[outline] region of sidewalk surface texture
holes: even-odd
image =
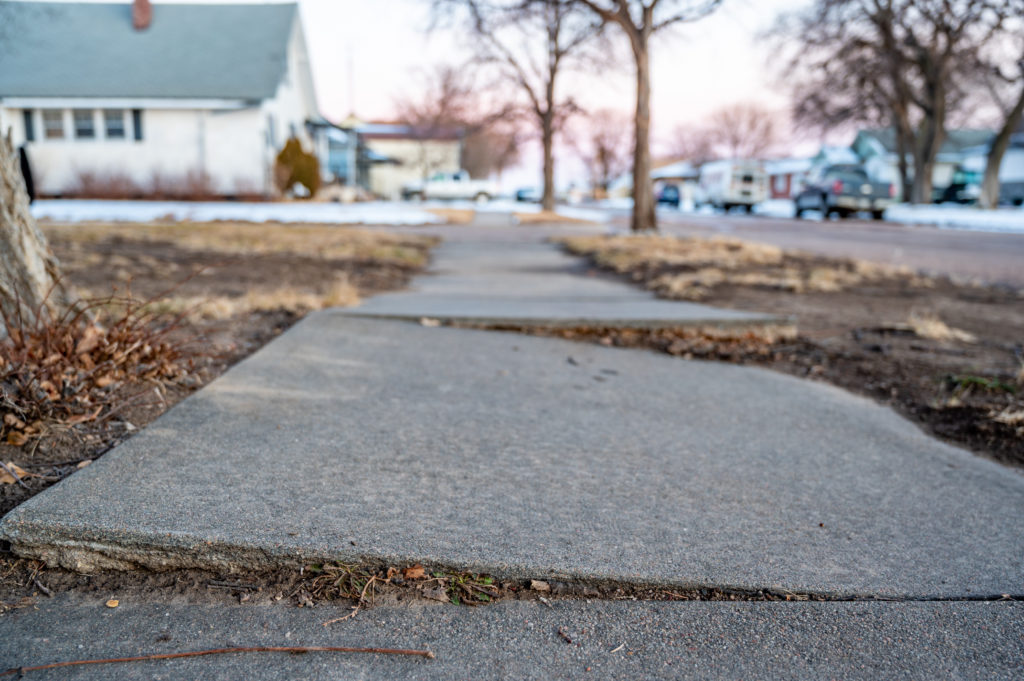
[[[655,328],[689,326],[776,323],[779,318],[722,309],[693,303],[664,301],[647,292],[591,272],[583,260],[568,256],[547,243],[494,243],[464,241],[443,244],[436,250],[431,274],[418,279],[410,291],[386,294],[371,298],[363,305],[348,312],[354,316],[418,320],[425,317],[442,321],[492,325],[563,327],[593,326]]]
[[[421,608],[369,610],[337,639],[319,633],[297,643],[401,647],[428,644],[452,653],[432,668],[429,661],[304,658],[274,662],[282,675],[300,663],[313,679],[350,669],[350,678],[584,678],[587,665],[618,678],[823,678],[1012,678],[1024,672],[1021,604],[977,601],[1024,594],[1024,475],[928,437],[888,409],[830,386],[759,370],[508,333],[449,328],[328,311],[310,317],[114,451],[6,516],[0,531],[16,552],[74,569],[206,567],[221,570],[325,560],[438,566],[508,577],[777,591],[895,601],[887,603],[556,603],[554,609],[519,602],[472,610]],[[583,299],[605,320],[627,319],[632,292],[620,284],[575,274],[553,247],[465,244],[442,249],[436,273],[416,281],[418,293],[368,303],[365,314],[384,308],[383,316],[442,317],[441,304],[468,309],[533,307],[526,316],[557,320],[554,301],[541,315],[545,295],[570,310]],[[280,642],[284,631],[331,618],[262,609],[203,614],[178,605],[140,605],[118,622],[70,596],[68,602],[0,619],[2,657],[14,665],[13,650],[38,650],[48,628],[102,617],[111,642],[136,630],[129,616],[162,622],[179,643],[211,642],[209,628],[223,623],[223,643]],[[262,666],[267,662],[242,659],[174,670],[217,670],[206,678],[265,677],[239,673],[231,664]],[[719,313],[661,302],[657,319]],[[588,631],[576,648],[551,634],[559,625]],[[612,657],[606,652],[624,641],[641,657]],[[101,672],[82,670],[64,678],[104,678]],[[132,654],[151,649],[141,639]]]

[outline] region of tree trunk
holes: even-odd
[[[20,167],[20,160],[9,136],[0,136],[0,312],[14,324],[29,325],[35,323],[37,314],[45,312],[58,313],[69,303],[67,293],[59,282],[59,266],[49,249],[44,236],[37,226],[29,210],[29,203]],[[7,336],[7,327],[0,323],[0,338]]]
[[[550,108],[541,118],[543,157],[543,186],[542,207],[543,211],[555,211],[555,191],[553,141],[554,135],[553,113]]]
[[[912,199],[913,204],[930,204],[934,201],[933,192],[934,171],[938,154],[946,138],[946,92],[938,83],[939,78],[935,76],[928,88],[928,99],[932,105],[930,110],[926,111],[925,116],[919,128],[915,148],[915,171]]]
[[[980,203],[981,207],[987,209],[994,209],[998,206],[1001,190],[999,174],[1003,159],[1009,147],[1012,136],[1024,117],[1024,87],[1022,87],[1021,93],[1014,107],[1008,115],[1003,126],[994,140],[988,158],[981,190]]]
[[[910,144],[909,141],[911,136],[902,125],[896,124],[896,140],[898,159],[898,165],[900,188],[900,199],[905,202],[910,200],[912,193],[912,180],[909,166],[907,158]]]
[[[647,36],[642,32],[634,44],[634,53],[637,71],[637,94],[635,124],[635,137],[633,177],[634,206],[631,222],[631,228],[633,232],[658,231],[651,174],[650,135],[650,99],[651,91],[649,53]]]

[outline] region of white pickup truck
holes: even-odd
[[[436,173],[425,181],[409,183],[403,186],[402,195],[405,200],[420,199],[469,200],[485,203],[497,195],[497,188],[495,184],[486,180],[473,180],[464,169],[454,173],[446,172]]]

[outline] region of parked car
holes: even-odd
[[[455,172],[442,172],[436,173],[425,181],[409,183],[403,187],[402,195],[405,200],[418,199],[473,200],[479,202],[485,202],[497,195],[497,188],[495,184],[485,180],[473,180],[467,171],[462,170]]]
[[[519,188],[515,193],[515,198],[517,202],[538,203],[542,200],[541,192],[537,189],[532,187]]]
[[[762,163],[755,161],[722,160],[707,163],[701,168],[699,180],[699,193],[702,203],[710,204],[727,212],[735,207],[742,207],[748,212],[752,212],[754,206],[766,200],[768,196],[768,178]]]
[[[679,187],[673,184],[669,184],[664,186],[659,192],[657,196],[657,203],[674,207],[679,209],[681,197]]]
[[[856,165],[832,165],[812,170],[804,187],[795,197],[795,209],[796,217],[802,217],[805,212],[811,210],[820,212],[826,217],[834,214],[844,218],[859,212],[870,212],[875,219],[882,219],[886,209],[895,202],[896,192],[895,184],[871,181],[863,167]]]
[[[955,170],[952,183],[944,190],[939,198],[939,202],[952,202],[966,204],[976,203],[980,198],[987,157],[987,148],[983,154],[970,157]],[[999,203],[1017,206],[1024,205],[1024,136],[1020,136],[1018,145],[1006,150],[999,172],[1000,190]]]

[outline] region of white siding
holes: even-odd
[[[58,195],[74,192],[84,174],[91,174],[100,180],[126,178],[144,191],[152,191],[158,183],[181,186],[189,177],[197,178],[205,173],[210,179],[213,192],[229,195],[240,191],[262,193],[265,187],[265,174],[260,153],[262,131],[257,110],[214,111],[183,109],[151,109],[142,111],[142,141],[135,141],[132,110],[125,110],[125,138],[107,140],[102,110],[96,109],[94,113],[96,135],[95,139],[75,139],[70,111],[65,109],[65,137],[61,139],[45,139],[40,110],[34,110],[35,141],[27,144],[38,189],[43,194]],[[12,122],[13,138],[16,145],[26,143],[21,110],[7,109],[3,120]],[[52,108],[62,108],[57,101]]]
[[[326,169],[326,142],[315,147],[305,123],[317,116],[317,106],[301,24],[296,19],[288,49],[286,72],[273,98],[244,109],[238,103],[211,100],[208,106],[199,101],[169,100],[164,109],[154,100],[121,101],[125,117],[125,138],[106,140],[103,109],[113,107],[110,101],[80,99],[33,99],[33,109],[35,140],[27,144],[37,186],[41,194],[56,195],[72,193],[84,175],[90,174],[97,179],[126,179],[146,193],[153,190],[155,180],[180,187],[188,180],[205,176],[214,194],[273,194],[273,164],[277,153],[294,130],[307,151],[316,151]],[[15,146],[26,143],[21,109],[0,105],[0,131],[11,129]],[[96,132],[95,139],[75,139],[71,109],[93,109]],[[41,112],[43,107],[64,110],[65,138],[45,139]],[[142,141],[135,141],[131,109],[142,108]],[[268,126],[272,120],[274,128],[272,146]]]

